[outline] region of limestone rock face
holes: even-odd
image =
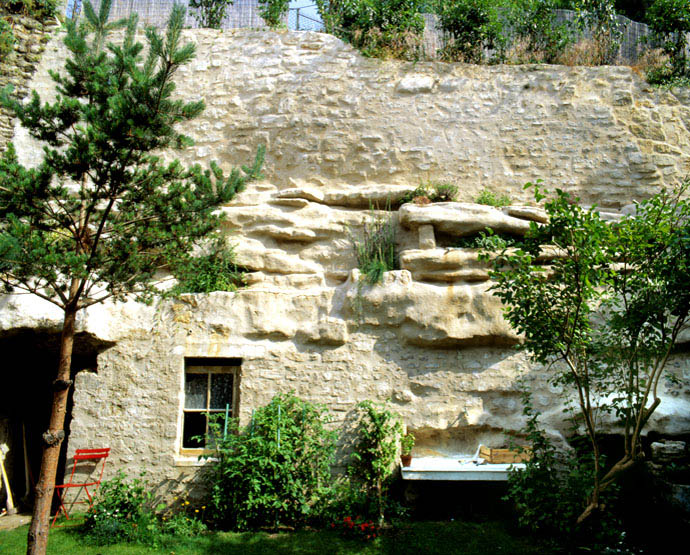
[[[432,225],[437,231],[458,236],[471,235],[490,228],[496,233],[506,233],[523,236],[529,229],[529,221],[508,215],[493,207],[477,204],[454,202],[444,202],[421,206],[410,203],[403,205],[400,210],[400,222],[403,226],[414,229],[424,225]]]
[[[497,448],[524,425],[518,382],[524,379],[533,385],[535,405],[550,436],[562,439],[570,425],[563,420],[563,392],[549,383],[549,371],[513,348],[519,339],[503,319],[501,305],[491,293],[486,264],[478,262],[476,250],[452,247],[451,240],[489,229],[518,236],[547,218],[521,187],[528,180],[545,177],[589,203],[605,207],[611,221],[634,209],[634,203],[690,171],[690,118],[688,93],[652,90],[628,68],[561,68],[554,66],[473,66],[461,64],[383,62],[365,59],[343,42],[324,34],[197,30],[184,33],[198,47],[195,61],[178,74],[178,93],[188,100],[204,98],[208,109],[185,130],[197,141],[193,149],[162,154],[189,163],[216,161],[226,170],[249,161],[260,143],[268,146],[264,180],[252,184],[224,208],[223,230],[247,276],[247,287],[236,292],[186,295],[147,307],[132,302],[95,306],[80,315],[79,330],[109,346],[99,354],[97,371],[77,374],[69,450],[103,443],[112,446],[112,469],[147,470],[150,479],[182,485],[199,461],[181,450],[186,360],[201,358],[240,360],[238,416],[242,425],[277,393],[288,391],[328,407],[338,428],[361,400],[389,401],[418,438],[416,451],[438,454],[474,453],[479,442]],[[686,433],[690,426],[690,360],[680,352],[671,357],[668,370],[680,381],[660,385],[663,400],[650,425],[659,433]],[[370,285],[359,272],[352,241],[362,241],[376,222],[389,222],[396,233],[400,270],[385,273],[381,283]],[[27,328],[58,334],[62,314],[50,305],[14,295],[0,298],[0,335]],[[399,206],[405,196],[427,181],[450,181],[458,185],[460,202]],[[31,85],[49,100],[52,86],[48,71],[61,67],[65,52],[59,37],[49,43]],[[35,163],[39,146],[18,127],[14,137],[21,160]],[[471,203],[484,188],[512,197],[512,206],[497,208]],[[558,256],[556,249],[546,249],[543,260]]]

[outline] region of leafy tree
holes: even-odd
[[[647,424],[660,403],[659,386],[669,357],[683,328],[689,321],[690,294],[686,279],[690,270],[690,201],[681,197],[690,186],[688,181],[678,194],[661,193],[638,205],[636,214],[611,225],[602,220],[595,208],[583,209],[566,193],[559,190],[554,198],[544,205],[551,219],[541,227],[533,223],[522,245],[516,249],[503,248],[500,238],[486,238],[484,246],[500,250],[494,261],[495,294],[506,304],[505,317],[524,338],[522,345],[534,361],[547,366],[552,383],[563,387],[568,401],[572,401],[573,417],[589,439],[593,464],[591,491],[579,522],[601,508],[601,495],[615,483],[619,476],[643,457],[641,438]],[[607,420],[612,418],[620,425],[623,435],[622,456],[608,466],[603,466],[599,435]],[[548,263],[543,262],[544,245],[552,245]],[[537,200],[543,198],[537,186]]]
[[[177,161],[167,163],[154,152],[187,146],[192,141],[174,128],[198,115],[205,108],[202,101],[186,103],[173,98],[175,71],[194,57],[194,45],[180,43],[185,10],[178,6],[173,9],[165,37],[148,28],[146,32],[148,51],[143,55],[143,46],[135,41],[136,17],[129,18],[123,44],[102,46],[112,25],[107,23],[111,1],[104,0],[97,15],[89,2],[85,2],[85,26],[68,21],[65,43],[70,53],[63,73],[53,73],[58,95],[54,103],[42,103],[37,93],[24,105],[3,92],[2,99],[34,137],[44,143],[43,158],[34,169],[20,165],[11,144],[0,160],[0,280],[8,289],[31,293],[60,307],[65,312],[49,430],[43,435],[44,449],[28,546],[29,553],[45,553],[50,509],[63,430],[77,312],[99,302],[132,298],[149,301],[158,291],[154,278],[159,270],[178,266],[188,260],[193,249],[218,227],[220,216],[213,210],[229,200],[260,172],[262,149],[252,167],[226,175],[214,164],[205,172],[197,165],[186,168]]]
[[[261,16],[271,28],[276,28],[283,24],[283,19],[289,8],[289,0],[259,0],[260,10],[260,14]]]
[[[234,3],[234,0],[189,0],[189,7],[195,10],[193,14],[195,18],[201,27],[206,28],[220,29],[228,7]]]
[[[690,3],[686,0],[656,0],[647,11],[647,20],[657,38],[662,44],[664,51],[670,56],[672,69],[671,73],[673,77],[681,77],[690,73],[690,68],[686,51],[688,43],[687,35],[690,31]]]

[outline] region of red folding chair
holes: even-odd
[[[111,448],[104,448],[102,449],[77,449],[73,458],[73,466],[69,481],[61,485],[55,485],[55,491],[59,499],[60,505],[52,521],[51,528],[55,523],[61,511],[64,514],[66,519],[70,519],[68,511],[64,501],[65,492],[71,488],[83,488],[86,494],[88,500],[78,501],[76,498],[79,494],[78,490],[75,499],[69,503],[70,509],[76,504],[88,504],[90,509],[93,504],[93,496],[101,483],[107,458]],[[100,472],[97,479],[84,482],[74,482],[76,467],[89,464],[95,465],[88,474],[89,478],[95,473],[100,465]],[[88,488],[92,488],[91,492]]]

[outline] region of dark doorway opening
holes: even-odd
[[[53,392],[52,383],[55,378],[59,354],[60,332],[37,331],[30,329],[4,331],[0,336],[0,370],[3,374],[3,385],[0,389],[0,443],[6,446],[5,464],[15,505],[22,510],[29,510],[33,505],[34,486],[39,474],[42,452],[42,435],[47,430],[51,409]],[[76,336],[72,365],[72,380],[78,371],[97,371],[97,354],[112,345],[96,340],[91,336],[82,333]],[[73,403],[74,387],[70,389],[65,426],[66,439],[62,443],[56,482],[60,485],[64,477]],[[3,488],[0,500],[4,505],[6,494]]]

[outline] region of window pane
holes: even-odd
[[[196,374],[186,373],[185,394],[185,409],[203,409],[207,408],[206,403],[207,388],[208,378],[208,374]]]
[[[204,437],[206,433],[206,413],[193,413],[184,413],[183,434],[183,439],[182,448],[203,448],[205,444]],[[202,439],[192,439],[199,435]]]
[[[227,373],[221,373],[217,374],[211,374],[211,400],[210,409],[225,409],[227,403],[232,410],[233,374]]]

